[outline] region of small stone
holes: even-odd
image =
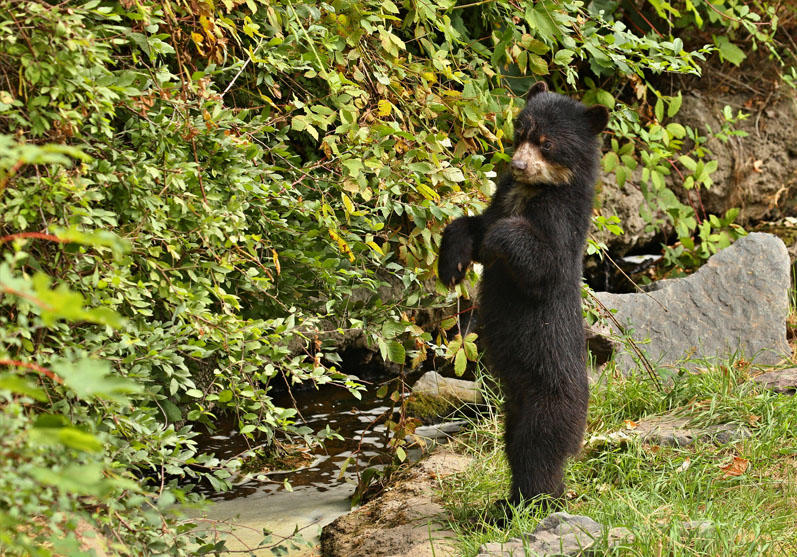
[[[623,527],[615,527],[609,530],[608,535],[610,545],[625,541],[632,541],[634,537],[633,533],[627,528]]]
[[[790,394],[795,394],[797,391],[797,367],[790,368],[772,371],[763,374],[753,378],[753,381],[769,389],[779,393]]]
[[[523,539],[513,538],[504,543],[496,542],[483,544],[479,550],[479,557],[516,557],[528,555],[539,556],[574,556],[589,553],[596,544],[604,538],[603,534],[606,532],[606,538],[610,547],[633,535],[625,528],[613,528],[607,532],[607,528],[589,517],[580,515],[574,515],[564,512],[559,512],[550,515],[541,521],[533,533],[525,534]]]
[[[698,534],[703,534],[708,533],[714,529],[714,523],[708,520],[693,520],[691,521],[686,521],[682,522],[682,526],[685,530],[690,532],[694,532]]]
[[[417,394],[438,397],[470,403],[478,404],[482,403],[482,396],[480,391],[476,382],[458,379],[446,378],[434,371],[429,371],[422,376],[415,384],[412,389],[413,394]]]
[[[492,542],[483,544],[479,550],[480,552],[477,557],[525,557],[525,551],[522,540],[518,538],[512,538],[505,542]]]
[[[450,422],[426,426],[417,427],[414,432],[415,436],[430,440],[446,439],[450,437],[454,434],[462,430],[467,423],[463,420]],[[408,436],[410,439],[412,436]]]

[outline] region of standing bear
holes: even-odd
[[[602,106],[588,107],[573,99],[548,91],[546,83],[538,82],[528,91],[525,106],[515,120],[514,152],[509,171],[500,179],[489,207],[481,215],[460,217],[445,228],[440,249],[437,271],[442,282],[451,287],[463,279],[471,260],[484,264],[479,294],[479,317],[488,368],[498,377],[505,395],[505,447],[512,474],[511,504],[520,504],[545,494],[557,499],[563,494],[563,475],[567,456],[579,453],[586,425],[588,395],[581,297],[582,259],[590,219],[599,158],[597,136],[608,123],[608,110]]]

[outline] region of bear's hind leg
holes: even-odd
[[[547,495],[555,499],[561,498],[564,490],[563,478],[567,455],[572,452],[572,440],[566,438],[568,429],[567,424],[557,423],[557,417],[560,413],[550,404],[542,404],[540,400],[531,400],[527,393],[507,397],[505,412],[505,436],[506,452],[512,474],[512,492],[510,500],[512,504],[526,503],[541,495]]]

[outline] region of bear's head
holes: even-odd
[[[574,99],[549,91],[545,82],[536,82],[526,94],[526,104],[515,120],[514,154],[511,163],[511,172],[516,183],[534,186],[543,185],[559,186],[569,184],[578,176],[580,169],[592,167],[596,156],[597,144],[596,137],[605,127],[608,122],[609,113],[606,107],[598,105],[587,107]]]

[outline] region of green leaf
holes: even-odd
[[[440,326],[443,330],[447,330],[452,328],[453,327],[457,324],[457,317],[448,317],[450,318],[443,319],[440,324]]]
[[[554,61],[559,65],[564,66],[568,66],[571,62],[575,54],[572,50],[566,49],[561,49],[556,52],[554,57]]]
[[[167,399],[162,399],[159,403],[167,417],[171,422],[180,422],[183,418],[182,413],[179,407]]]
[[[418,192],[425,198],[431,201],[438,202],[440,199],[440,195],[425,184],[419,184],[417,187]]]
[[[462,376],[466,369],[467,362],[467,358],[464,348],[457,351],[454,363],[454,369],[457,376]]]
[[[597,103],[610,108],[614,108],[615,104],[615,100],[613,96],[609,92],[602,89],[599,89],[595,91]]]
[[[686,168],[691,171],[695,171],[697,167],[697,162],[693,159],[687,155],[681,155],[678,160],[681,164]]]
[[[50,278],[42,272],[37,272],[33,277],[32,282],[34,303],[39,307],[42,319],[46,326],[51,326],[59,319],[65,319],[73,321],[87,321],[118,328],[125,323],[118,314],[109,308],[102,308],[88,309],[84,307],[85,300],[81,294],[71,291],[64,283],[54,289],[50,289]],[[0,276],[0,287],[6,281]]]
[[[613,151],[608,151],[604,156],[602,161],[603,163],[603,170],[606,172],[611,172],[619,164],[619,160],[617,154]]]
[[[679,112],[682,102],[682,93],[679,91],[678,95],[669,99],[668,109],[667,113],[668,117],[672,117]]]
[[[74,464],[53,469],[33,468],[30,473],[37,481],[57,488],[62,491],[82,495],[105,496],[115,489],[115,484],[121,484],[119,480],[109,480],[104,478],[103,467],[98,463]],[[123,485],[135,488],[135,483],[126,480]]]
[[[128,402],[126,395],[143,392],[143,387],[130,380],[112,373],[107,362],[85,358],[74,362],[63,360],[57,361],[52,364],[53,371],[63,379],[64,385],[70,389],[81,399],[99,398],[124,403]]]
[[[77,450],[85,452],[97,453],[102,451],[103,445],[95,435],[70,426],[62,427],[41,427],[35,426],[29,432],[31,439],[35,442],[45,444],[59,444]]]
[[[13,373],[0,374],[0,390],[6,390],[16,394],[27,396],[39,401],[44,401],[48,400],[45,392],[33,382]]]
[[[622,166],[615,168],[615,174],[617,181],[618,186],[622,187],[625,183],[627,178],[627,169]]]
[[[674,138],[681,138],[685,137],[686,133],[685,128],[681,124],[675,123],[669,123],[666,127],[667,132]]]
[[[528,59],[528,66],[532,73],[539,75],[548,75],[549,71],[547,62],[542,58],[535,54],[529,54]]]
[[[232,400],[233,394],[231,390],[227,389],[226,389],[218,393],[218,400],[220,403],[224,403],[228,402]]]
[[[392,339],[401,334],[406,330],[408,323],[401,321],[386,321],[382,326],[382,333],[386,339]]]
[[[63,241],[96,247],[107,247],[111,249],[115,257],[119,258],[123,255],[131,251],[131,246],[130,242],[109,231],[102,230],[86,231],[73,227],[65,229],[58,227],[52,229],[53,234]]]
[[[454,167],[447,167],[441,171],[441,174],[448,180],[456,183],[464,181],[465,178],[461,169]]]
[[[718,49],[721,59],[728,61],[737,66],[746,58],[746,54],[738,47],[729,41],[728,36],[722,35],[720,36],[714,36],[714,42]]]
[[[478,352],[477,345],[472,342],[465,341],[463,345],[466,356],[468,360],[472,361],[476,361],[478,358]]]
[[[363,168],[363,164],[361,160],[357,159],[349,159],[341,162],[342,165],[348,170],[348,174],[353,178],[357,178],[362,170]]]
[[[405,364],[406,355],[404,347],[399,341],[392,340],[387,343],[387,347],[388,357],[389,361],[399,364]]]
[[[349,215],[354,214],[355,210],[354,206],[349,196],[344,193],[341,193],[341,196],[344,208]]]
[[[447,357],[452,357],[458,352],[462,345],[463,341],[460,335],[456,335],[455,338],[448,342],[447,347]]]

